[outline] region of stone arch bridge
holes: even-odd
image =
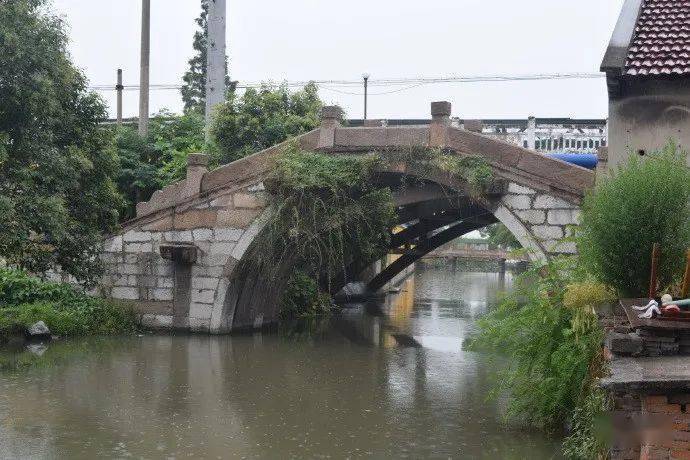
[[[122,232],[107,239],[102,256],[107,270],[100,287],[104,296],[133,303],[144,324],[152,327],[186,329],[197,332],[223,333],[239,329],[258,328],[276,321],[278,313],[276,295],[283,285],[279,280],[257,279],[247,276],[243,267],[250,245],[257,239],[268,212],[263,181],[272,170],[274,158],[289,145],[284,143],[211,171],[207,170],[207,158],[202,155],[190,155],[186,179],[155,193],[150,200],[137,206],[137,217],[125,223]],[[470,197],[467,184],[443,171],[419,172],[404,164],[388,166],[378,174],[382,186],[391,186],[397,207],[399,224],[405,224],[403,231],[391,236],[391,249],[415,246],[368,281],[370,289],[378,289],[420,257],[459,236],[498,221],[503,222],[535,259],[546,259],[554,255],[576,251],[572,243],[560,241],[578,221],[579,206],[586,190],[594,185],[594,172],[468,130],[450,127],[450,102],[431,103],[432,122],[424,126],[388,127],[383,121],[370,121],[363,127],[342,127],[337,107],[324,107],[321,127],[292,140],[306,150],[338,155],[357,155],[374,151],[411,149],[417,147],[442,148],[452,155],[479,155],[490,164],[501,185],[480,197]],[[399,187],[401,176],[417,176],[413,186]]]

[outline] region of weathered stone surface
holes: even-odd
[[[172,231],[164,233],[164,240],[170,242],[192,242],[193,240],[191,231]]]
[[[125,287],[130,286],[137,286],[137,277],[133,275],[119,274],[113,274],[109,283],[113,286]]]
[[[157,286],[163,288],[173,288],[174,286],[174,280],[170,277],[159,277],[157,282]]]
[[[536,191],[530,188],[516,184],[516,183],[511,182],[508,186],[508,193],[521,194],[525,194],[529,195],[536,194]]]
[[[236,193],[233,198],[235,208],[240,209],[244,208],[251,209],[255,209],[264,208],[266,205],[266,200],[262,195],[254,193],[255,194],[243,193]]]
[[[210,277],[194,277],[192,280],[192,289],[204,290],[207,289],[215,290],[218,284],[218,279]]]
[[[206,319],[210,319],[212,314],[213,306],[212,304],[198,303],[191,303],[190,310],[190,318]]]
[[[215,292],[214,290],[199,290],[193,289],[192,292],[191,299],[193,303],[205,303],[212,304],[214,300]]]
[[[189,317],[189,327],[190,331],[194,332],[203,333],[208,333],[210,328],[210,319],[203,318],[199,318]]]
[[[211,244],[210,255],[218,255],[220,254],[227,255],[231,254],[235,247],[237,243],[229,242],[218,242]]]
[[[149,290],[149,299],[159,301],[173,301],[173,290],[169,288],[157,288]]]
[[[436,101],[431,103],[431,113],[432,117],[436,117],[441,116],[449,117],[451,115],[452,107],[451,103],[447,101]]]
[[[197,229],[192,231],[192,235],[195,242],[199,241],[200,240],[205,241],[209,241],[213,239],[214,238],[214,234],[212,229]]]
[[[149,242],[152,240],[151,233],[147,232],[129,231],[124,234],[123,237],[124,242]]]
[[[202,258],[202,264],[209,267],[221,267],[225,265],[227,261],[229,256],[227,254],[213,253],[209,253]]]
[[[124,252],[129,253],[139,254],[143,253],[152,252],[153,251],[153,247],[152,243],[124,243]]]
[[[228,207],[232,208],[233,206],[233,196],[232,194],[228,194],[226,195],[220,196],[215,198],[210,202],[210,206],[213,207]]]
[[[532,231],[537,238],[544,239],[558,239],[564,237],[562,228],[557,226],[541,225],[536,226],[532,227]]]
[[[141,320],[142,326],[149,328],[158,329],[167,329],[172,328],[173,322],[173,316],[167,315],[143,314]]]
[[[525,210],[521,211],[515,211],[516,215],[523,221],[530,224],[543,224],[546,219],[546,215],[545,211],[539,210]]]
[[[226,241],[235,242],[239,241],[245,231],[242,229],[224,228],[220,228],[215,230],[215,241]]]
[[[118,252],[122,251],[123,240],[122,236],[115,236],[106,241],[104,245],[104,251],[109,252]]]
[[[169,215],[153,221],[142,226],[142,229],[146,231],[151,231],[160,232],[172,230],[173,226],[173,219],[172,215]]]
[[[51,331],[47,326],[44,321],[38,321],[27,328],[26,333],[27,336],[32,339],[50,339],[51,335]]]
[[[249,227],[256,217],[260,214],[261,210],[247,209],[235,209],[233,210],[219,211],[216,226],[221,227],[241,228],[244,229]]]
[[[210,266],[194,265],[192,268],[192,277],[207,277],[218,278],[223,275],[223,268],[220,266]]]
[[[174,218],[174,228],[177,230],[183,230],[201,228],[211,228],[216,225],[217,215],[217,211],[210,209],[191,209],[181,214],[176,214]]]
[[[577,254],[577,247],[575,242],[554,240],[548,240],[543,242],[544,247],[548,251],[555,254]]]
[[[561,199],[553,196],[541,194],[537,196],[534,202],[534,208],[541,209],[566,209],[575,208],[576,206]]]
[[[611,332],[607,334],[606,341],[606,347],[614,354],[622,356],[636,356],[643,352],[643,342],[641,337],[635,333],[622,334],[622,333]]]
[[[172,315],[172,303],[168,301],[140,300],[138,301],[131,302],[132,306],[136,312],[142,315],[146,314],[157,315]]]
[[[555,225],[571,225],[579,223],[580,213],[580,209],[555,209],[548,211],[548,223]]]
[[[503,198],[503,202],[509,207],[516,210],[525,210],[531,208],[531,200],[529,196],[521,195],[507,195]]]
[[[111,296],[116,299],[129,300],[135,300],[139,299],[139,289],[135,287],[114,287],[111,291]]]

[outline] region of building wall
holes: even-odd
[[[610,101],[609,108],[609,167],[614,168],[624,162],[632,154],[646,154],[660,149],[673,138],[686,152],[690,149],[690,79],[650,80],[629,81],[624,83],[624,96]]]

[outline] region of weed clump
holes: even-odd
[[[21,332],[37,321],[44,321],[53,334],[64,336],[79,336],[130,333],[136,330],[137,325],[134,312],[130,309],[99,298],[90,296],[65,283],[46,282],[19,270],[9,269],[0,269],[0,336]]]

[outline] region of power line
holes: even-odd
[[[369,93],[373,95],[384,95],[409,90],[423,85],[461,83],[498,82],[579,79],[596,79],[605,78],[603,73],[560,73],[557,74],[494,75],[474,76],[455,76],[432,78],[404,78],[369,80],[369,86],[376,87],[391,87],[402,86],[404,87],[388,91]],[[277,84],[289,87],[303,87],[310,83],[315,83],[321,88],[342,94],[355,95],[362,95],[363,93],[354,92],[343,90],[348,88],[361,87],[362,80],[312,80],[310,81],[286,81]],[[162,91],[167,90],[180,90],[183,85],[175,84],[150,84],[150,90]],[[253,82],[235,85],[238,89],[260,88],[273,82]],[[115,85],[93,85],[88,88],[95,91],[115,91]],[[126,85],[122,88],[126,91],[139,91],[139,85]]]

